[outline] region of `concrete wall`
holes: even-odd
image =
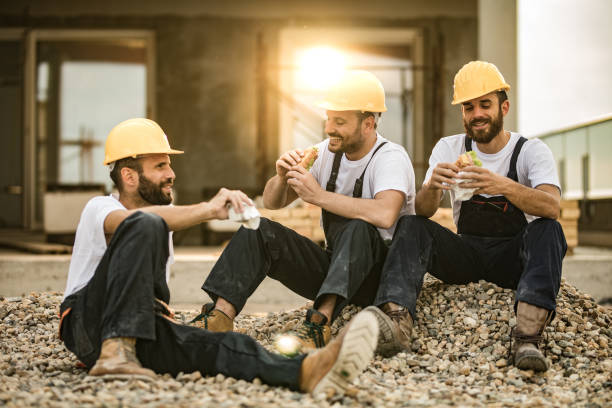
[[[612,26],[609,21],[612,14],[612,2],[608,0],[518,0],[518,49],[519,99],[519,130],[528,136],[556,129],[612,112]]]
[[[338,0],[333,2],[326,0],[236,0],[222,2],[215,0],[182,0],[177,2],[165,0],[92,0],[88,1],[70,0],[16,0],[0,4],[0,12],[16,15],[47,16],[57,16],[70,17],[87,15],[126,16],[138,17],[166,15],[189,17],[208,16],[242,18],[273,19],[312,18],[330,17],[337,18],[392,18],[473,17],[476,10],[477,0],[382,0],[378,1],[364,0]]]
[[[274,65],[278,44],[278,34],[283,27],[308,25],[326,27],[413,27],[422,30],[425,41],[423,72],[425,98],[423,163],[414,163],[423,167],[437,138],[463,130],[459,113],[451,108],[452,82],[455,72],[466,62],[475,58],[477,50],[477,0],[453,1],[388,1],[376,3],[361,1],[341,1],[329,6],[327,2],[235,1],[228,4],[209,1],[182,1],[176,4],[165,1],[84,2],[59,0],[52,3],[44,1],[6,2],[0,5],[0,28],[17,27],[67,29],[147,29],[156,32],[156,117],[175,146],[185,150],[186,154],[172,160],[177,176],[177,203],[190,203],[202,199],[202,190],[223,186],[254,190],[261,187],[256,162],[264,163],[266,175],[272,174],[278,151],[278,131],[274,101],[269,95],[266,99],[267,105],[262,112],[258,95],[257,67],[261,57],[256,46],[258,35],[267,50],[268,64]],[[177,242],[199,244],[198,228],[184,234],[177,234]],[[256,154],[257,143],[265,143],[265,153]],[[267,75],[272,82],[277,78],[271,70]],[[268,121],[260,121],[263,113]]]
[[[517,73],[518,66],[517,61],[517,7],[516,0],[479,0],[478,9],[478,59],[494,63],[498,68],[511,88],[508,94],[511,109],[504,119],[504,129],[517,131],[518,122],[519,100],[520,96],[518,92],[519,87]]]

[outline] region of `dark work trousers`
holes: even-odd
[[[565,238],[560,224],[552,219],[541,218],[529,223],[516,237],[504,238],[488,238],[456,234],[434,222],[421,216],[404,216],[399,220],[382,274],[381,281],[388,277],[395,280],[395,285],[389,286],[386,299],[377,299],[374,303],[378,305],[385,301],[390,301],[407,307],[414,319],[416,315],[416,302],[422,287],[426,271],[447,284],[462,284],[484,280],[494,283],[502,288],[516,289],[516,301],[522,301],[545,309],[554,311],[556,307],[556,299],[560,286],[562,261],[567,249]]]
[[[336,317],[345,305],[351,303],[363,306],[372,304],[377,292],[381,271],[387,252],[387,247],[374,226],[362,220],[351,220],[345,224],[336,236],[331,254],[307,238],[276,222],[262,218],[259,228],[255,230],[240,228],[221,255],[202,287],[214,301],[220,296],[233,305],[237,312],[241,311],[249,297],[267,276],[279,281],[294,292],[311,300],[315,300],[314,307],[318,307],[320,298],[324,295],[336,295],[340,298],[336,304],[332,319]]]
[[[99,357],[102,340],[114,337],[137,337],[136,349],[138,357],[143,366],[160,373],[176,374],[198,371],[203,375],[220,374],[249,381],[258,376],[264,383],[297,389],[301,364],[304,356],[291,359],[267,351],[249,336],[232,332],[226,333],[214,333],[206,330],[177,323],[154,311],[154,297],[169,303],[169,291],[166,281],[166,264],[168,256],[168,227],[161,217],[149,213],[137,212],[121,222],[92,278],[84,288],[66,298],[61,307],[62,314],[68,307],[73,308],[63,321],[61,333],[66,346],[90,369]]]

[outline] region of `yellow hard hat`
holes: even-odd
[[[482,61],[471,61],[463,66],[456,74],[454,80],[454,94],[452,103],[453,105],[465,102],[479,97],[495,91],[502,90],[508,91],[511,87],[505,81],[503,76],[494,64]]]
[[[327,110],[338,111],[358,110],[364,112],[383,112],[387,111],[384,89],[379,79],[370,72],[362,70],[350,70],[345,72],[341,78],[333,85],[328,90],[324,100],[318,103],[318,106]]]
[[[184,151],[176,150],[171,148],[164,132],[158,124],[150,119],[140,118],[134,118],[121,122],[112,129],[107,137],[105,147],[105,165],[127,157],[134,157],[145,154],[182,154]]]

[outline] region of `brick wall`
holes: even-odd
[[[261,215],[274,221],[278,222],[317,243],[323,243],[325,240],[324,232],[320,225],[321,208],[307,203],[302,203],[296,206],[277,210],[260,209]]]

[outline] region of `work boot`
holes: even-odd
[[[343,393],[352,381],[364,370],[371,360],[377,343],[379,329],[376,319],[371,313],[361,312],[355,316],[349,324],[341,331],[339,335],[326,346],[310,354],[303,360],[300,372],[299,387],[301,391],[316,394],[331,388],[336,392]]]
[[[298,345],[298,351],[302,353],[306,353],[325,346],[331,340],[331,330],[326,316],[314,309],[308,309],[306,318],[298,329],[292,332],[287,333],[287,336],[293,338]]]
[[[197,327],[205,329],[214,332],[228,332],[233,331],[233,319],[220,310],[215,308],[215,303],[208,303],[203,306],[200,314],[193,319],[190,323]]]
[[[517,308],[517,323],[511,333],[511,345],[510,350],[513,362],[516,367],[524,370],[547,371],[549,364],[543,353],[539,350],[538,345],[542,340],[542,333],[552,317],[553,313],[551,311],[523,302],[519,302]]]
[[[386,303],[382,309],[375,306],[368,306],[365,310],[373,313],[376,317],[379,325],[380,333],[376,352],[384,357],[390,357],[401,351],[410,349],[413,321],[408,309],[393,303]]]
[[[137,357],[135,348],[136,338],[120,337],[106,339],[103,341],[99,358],[89,372],[89,375],[96,376],[114,375],[123,376],[140,376],[147,379],[156,378],[156,374],[152,370],[142,367]]]

